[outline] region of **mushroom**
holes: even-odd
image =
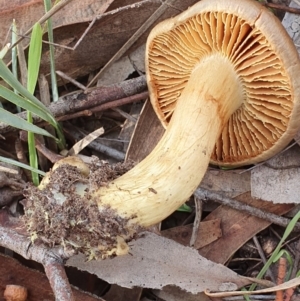
[[[27,299],[27,288],[24,287],[19,285],[6,285],[6,287],[4,293],[4,297],[6,301],[26,301]]]
[[[115,250],[126,249],[125,245],[141,227],[148,227],[162,220],[168,216],[190,197],[200,183],[210,161],[214,164],[233,167],[256,163],[267,159],[283,149],[292,139],[299,127],[300,101],[300,67],[298,54],[291,40],[275,16],[255,1],[247,0],[222,1],[218,0],[203,0],[174,18],[164,21],[156,26],[149,35],[146,48],[146,60],[147,78],[151,102],[160,119],[166,128],[165,134],[150,155],[125,174],[99,187],[82,184],[75,187],[76,195],[86,204],[97,202],[99,230],[94,222],[89,231],[101,232],[100,228],[110,229],[106,235],[110,238],[109,243],[91,243],[91,239],[84,247],[96,258],[119,253]],[[75,245],[80,243],[64,238],[63,244]],[[107,221],[110,217],[114,226],[108,226]],[[41,237],[46,233],[37,233]],[[29,199],[36,198],[30,194]]]

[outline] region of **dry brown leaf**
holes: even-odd
[[[72,50],[57,48],[56,55],[56,63],[57,69],[74,78],[82,76],[103,66],[111,59],[128,40],[145,22],[156,10],[162,3],[158,0],[145,0],[134,3],[125,9],[117,8],[113,11],[108,12],[93,24],[92,28],[84,38],[76,50]],[[97,13],[92,14],[88,13],[90,20],[82,21],[59,27],[54,30],[54,38],[56,43],[70,47],[73,47],[80,38],[88,26],[90,21],[96,16],[101,14]],[[128,54],[145,42],[151,28],[157,23],[178,13],[180,11],[170,6],[163,15],[157,20],[153,24],[136,42],[127,52]],[[49,65],[47,53],[43,57],[40,72],[47,74],[49,70]],[[196,0],[189,0],[184,1],[183,10],[198,0]],[[178,6],[183,1],[177,0],[174,6]],[[86,11],[88,6],[83,6],[83,11]]]
[[[195,249],[199,249],[213,242],[222,237],[221,223],[221,219],[216,219],[214,220],[204,221],[200,223],[200,225],[198,231],[196,240],[194,246]]]
[[[203,256],[215,262],[221,263],[225,264],[237,250],[256,234],[269,226],[270,222],[264,220],[251,215],[247,213],[238,211],[225,206],[220,206],[208,215],[203,221],[219,218],[221,219],[222,231],[223,236],[219,239],[213,242],[207,246],[199,250],[199,253]],[[251,197],[250,193],[246,193],[235,198],[237,200],[244,203],[278,215],[282,215],[292,209],[294,205],[288,204],[275,204],[270,207],[270,203],[257,199]]]
[[[130,244],[131,247],[130,254],[113,258],[108,260],[86,262],[83,255],[74,256],[66,262],[68,266],[72,266],[96,275],[100,278],[112,284],[117,284],[121,286],[130,288],[136,286],[156,289],[160,289],[168,285],[174,285],[182,289],[195,294],[208,289],[212,291],[217,291],[226,284],[230,284],[231,289],[234,290],[250,283],[250,279],[237,275],[236,273],[222,265],[214,263],[200,256],[197,251],[191,248],[183,246],[173,241],[154,234],[146,232],[143,236]]]
[[[25,0],[19,1],[15,0],[11,1],[7,0],[2,0],[0,4],[0,16],[1,30],[0,35],[2,47],[8,42],[10,42],[10,34],[8,35],[13,18],[15,19],[19,31],[25,32],[35,24],[45,13],[43,0]],[[98,14],[102,14],[114,0],[100,0],[96,1],[92,0],[84,0],[76,1],[73,0],[52,17],[53,28],[63,27],[64,26],[82,22],[87,22],[91,21],[92,17]]]
[[[141,103],[133,103],[130,110],[130,114],[131,118],[127,118],[122,127],[122,129],[118,137],[119,140],[124,141],[123,144],[123,151],[125,152],[127,151],[130,140],[140,113],[143,106],[143,104]]]
[[[151,101],[146,101],[139,117],[126,154],[126,160],[132,160],[138,162],[142,160],[151,152],[162,136],[165,130],[164,129],[157,117],[150,102]]]
[[[222,232],[220,226],[221,219],[212,220],[200,222],[196,241],[194,247],[195,249],[199,249],[211,243],[216,240],[222,236]],[[180,226],[168,229],[161,232],[164,237],[171,239],[177,242],[187,246],[189,243],[191,237],[193,225],[186,225],[184,226]]]
[[[173,239],[172,240],[185,246],[189,246],[189,243],[191,238],[193,226],[192,224],[188,224],[190,225],[185,225],[171,228],[161,231],[161,235],[169,239]],[[201,222],[199,226],[200,228],[201,226]]]
[[[300,180],[300,147],[297,145],[292,148],[276,156],[269,160],[264,164],[255,168],[251,172],[251,195],[256,198],[258,198],[275,203],[292,203],[296,204],[300,203],[299,196],[300,192],[300,188],[299,184]]]

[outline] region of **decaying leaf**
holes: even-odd
[[[9,1],[5,0],[1,2],[0,7],[1,31],[0,35],[2,43],[10,42],[6,38],[9,32],[11,24],[14,18],[19,29],[22,29],[23,33],[33,26],[33,24],[41,18],[45,12],[43,0],[35,0]],[[81,22],[85,22],[90,21],[93,14],[101,14],[106,10],[113,1],[101,0],[97,1],[89,0],[82,0],[80,1],[72,1],[64,8],[58,12],[56,14],[52,19],[54,28]]]
[[[264,164],[255,168],[251,172],[251,193],[253,197],[258,198],[275,203],[292,203],[296,204],[300,202],[299,198],[300,190],[299,181],[300,183],[300,149],[298,145],[279,155],[276,156],[269,160]]]
[[[214,263],[200,256],[197,251],[191,248],[183,246],[173,241],[151,233],[145,233],[142,237],[133,242],[131,246],[130,254],[101,261],[94,261],[86,262],[84,256],[80,255],[72,257],[68,260],[67,265],[92,273],[112,284],[116,284],[126,287],[132,287],[136,286],[149,288],[160,289],[168,285],[174,285],[182,289],[195,294],[208,289],[218,291],[226,283],[231,283],[233,290],[250,283],[249,279],[238,275],[236,273],[222,265]]]
[[[200,223],[194,247],[195,249],[199,249],[209,244],[218,239],[222,236],[222,232],[220,227],[221,219],[217,219],[213,220],[200,222]],[[186,225],[184,226],[180,226],[172,228],[162,231],[162,235],[165,237],[173,240],[186,246],[190,240],[192,232],[192,225]]]
[[[248,213],[242,212],[222,205],[209,214],[203,221],[219,218],[221,219],[222,231],[222,237],[201,249],[198,251],[201,255],[215,262],[225,264],[239,248],[243,245],[256,234],[269,226],[271,223],[265,220],[255,217]],[[287,212],[293,208],[293,205],[289,204],[276,204],[270,207],[270,203],[257,199],[252,198],[249,192],[236,197],[235,199],[250,206],[256,207],[269,212],[281,215]]]

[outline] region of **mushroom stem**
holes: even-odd
[[[241,106],[244,97],[242,85],[231,63],[223,55],[213,54],[202,60],[194,69],[189,80],[178,101],[172,118],[163,137],[151,154],[127,173],[95,192],[94,196],[97,200],[99,209],[109,207],[115,209],[121,217],[130,218],[132,222],[146,227],[161,221],[169,215],[188,199],[200,183],[209,163],[210,157],[218,137],[224,125],[234,111]]]

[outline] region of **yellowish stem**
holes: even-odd
[[[223,56],[216,54],[208,57],[200,62],[193,71],[189,80],[178,101],[171,121],[162,139],[149,156],[124,175],[110,183],[105,187],[101,187],[94,195],[98,201],[99,210],[107,206],[115,209],[123,217],[132,217],[132,221],[146,227],[161,221],[173,212],[189,198],[200,183],[207,168],[213,148],[222,128],[230,116],[243,103],[243,93],[242,84],[237,76],[231,63]]]

